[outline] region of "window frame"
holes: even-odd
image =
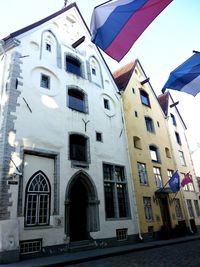
[[[140,184],[141,185],[145,185],[145,186],[149,185],[147,171],[146,165],[145,163],[137,162],[137,167],[138,173]]]
[[[41,73],[40,83],[40,87],[47,89],[51,90],[50,89],[50,76],[45,74]],[[45,77],[46,80],[44,80]]]
[[[87,136],[77,133],[70,133],[69,136],[69,160],[76,164],[76,163],[85,164],[89,164],[90,162],[90,155],[89,142],[89,138]],[[78,157],[76,157],[77,153],[78,153],[77,148],[78,150],[78,144],[81,152],[82,149],[84,149],[84,158],[82,159]],[[80,138],[82,138],[82,142],[84,139],[84,145],[79,144],[74,142],[75,143],[70,143],[72,142],[71,138],[75,138],[79,141],[81,141]]]
[[[158,188],[158,189],[163,187],[163,181],[161,172],[161,168],[159,167],[153,166],[153,172],[155,180],[156,188]]]
[[[29,180],[26,187],[25,196],[25,211],[24,209],[25,218],[24,223],[25,227],[27,227],[48,226],[50,223],[50,217],[51,197],[51,190],[50,183],[46,175],[41,171],[38,171],[32,175]],[[33,181],[39,177],[40,179],[41,175],[45,182],[48,190],[44,191],[38,191],[30,190],[31,186],[36,187],[37,183],[33,184]],[[47,198],[47,205],[45,209],[44,204],[46,202],[42,202],[43,206],[43,209],[39,208],[41,207],[41,202],[42,196],[46,196]],[[42,220],[44,220],[44,216],[46,216],[46,221],[40,222],[41,212],[42,209]],[[44,214],[44,209],[46,210],[46,214]],[[29,213],[29,209],[30,205],[32,209],[31,208]],[[36,215],[34,216],[33,215],[33,211],[35,210],[34,214]],[[33,223],[33,217],[36,217],[35,218]],[[39,185],[41,186],[41,179]],[[30,220],[32,223],[27,222]],[[33,209],[33,206],[35,206],[35,209]],[[30,217],[30,219],[27,218]],[[36,203],[35,205],[33,204]]]
[[[153,145],[149,145],[149,150],[152,162],[161,163],[159,148],[157,146]]]
[[[149,95],[145,90],[141,89],[140,90],[140,95],[141,103],[144,105],[148,107],[151,107],[150,102]]]
[[[152,118],[148,116],[145,116],[145,120],[146,130],[150,133],[155,133],[155,130],[154,123]]]
[[[105,212],[105,216],[106,220],[117,220],[126,219],[130,217],[129,199],[128,190],[128,185],[125,174],[125,168],[124,166],[107,163],[103,163],[103,170],[104,192]],[[106,188],[110,189],[111,191],[106,190]]]
[[[152,205],[151,197],[143,196],[143,200],[144,212],[145,218],[147,222],[150,222],[154,220],[153,216],[153,212]]]
[[[83,113],[88,113],[87,102],[87,96],[83,90],[77,88],[69,87],[67,93],[67,102],[68,108],[69,108],[76,111]],[[74,97],[73,95],[74,93]],[[76,96],[78,97],[75,97]]]
[[[82,66],[82,62],[78,59],[72,56],[68,55],[66,55],[65,60],[66,71],[79,77],[83,77]]]

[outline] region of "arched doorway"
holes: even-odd
[[[71,241],[84,240],[88,239],[87,220],[87,211],[88,193],[84,185],[79,178],[73,185],[70,191],[69,198],[70,203],[69,214],[69,227],[70,239]]]
[[[98,201],[96,188],[91,179],[85,172],[81,171],[74,175],[71,179],[69,183],[66,191],[65,212],[65,230],[67,237],[69,237],[70,242],[90,239],[90,232],[99,231],[99,213],[98,209],[99,201]]]

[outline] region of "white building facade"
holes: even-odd
[[[0,81],[1,85],[0,136],[0,263],[18,259],[20,255],[29,255],[30,253],[43,254],[53,251],[66,249],[72,243],[76,241],[91,240],[98,244],[109,245],[122,240],[133,242],[138,232],[135,203],[134,199],[123,116],[121,98],[107,66],[97,48],[90,41],[90,34],[75,3],[38,22],[11,34],[2,40],[1,44]]]

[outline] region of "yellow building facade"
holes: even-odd
[[[113,73],[114,78],[117,85],[122,94],[129,151],[132,173],[135,194],[138,211],[138,216],[141,234],[142,238],[148,240],[160,238],[163,239],[181,235],[184,231],[183,227],[187,219],[187,213],[185,212],[184,202],[181,196],[181,192],[173,193],[169,187],[168,181],[177,168],[176,162],[172,148],[166,117],[162,109],[147,77],[139,61],[135,60]]]

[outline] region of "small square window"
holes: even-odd
[[[135,90],[136,89],[132,88],[132,93],[135,94]]]
[[[47,89],[50,89],[50,77],[46,75],[42,74],[41,77],[41,79],[40,86]]]
[[[160,127],[160,124],[158,120],[157,122],[157,126]]]
[[[51,45],[48,43],[46,43],[46,50],[50,52],[51,52]]]
[[[95,75],[96,75],[96,69],[94,68],[92,68],[92,74]]]
[[[139,112],[135,111],[135,117],[138,117],[138,113]]]
[[[98,132],[96,132],[96,141],[102,142],[102,133]]]
[[[110,110],[109,100],[104,98],[104,108]]]

